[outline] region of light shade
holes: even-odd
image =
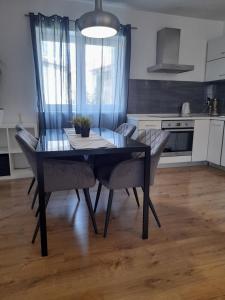
[[[96,38],[107,38],[116,35],[120,28],[120,23],[117,17],[110,13],[102,10],[102,4],[101,0],[95,0],[95,10],[91,12],[86,13],[79,18],[78,22],[78,26],[82,34],[87,37]]]

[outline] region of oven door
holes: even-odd
[[[180,129],[174,128],[170,128],[172,129],[162,129],[170,132],[170,134],[169,139],[167,143],[163,152],[162,156],[191,156],[192,151],[193,139],[193,135],[194,131],[193,128],[178,128]]]

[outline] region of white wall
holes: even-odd
[[[204,81],[204,75],[206,48],[206,43],[208,39],[213,38],[222,34],[224,27],[224,23],[219,21],[212,21],[176,16],[154,13],[139,11],[111,6],[107,7],[118,16],[123,24],[130,23],[139,29],[132,31],[132,48],[131,71],[131,78],[136,79],[154,79],[177,80],[200,81]],[[47,15],[56,14],[68,16],[72,19],[78,18],[82,13],[92,9],[93,5],[79,2],[62,0],[0,0],[0,67],[2,70],[2,74],[0,78],[0,107],[2,106],[6,109],[5,117],[5,121],[18,121],[18,113],[21,113],[24,121],[31,121],[35,119],[35,108],[36,98],[32,50],[29,25],[29,19],[23,16],[27,12],[41,12]],[[181,28],[180,63],[187,64],[194,64],[196,69],[192,72],[184,73],[179,75],[163,74],[150,74],[146,72],[147,67],[155,64],[156,48],[156,31],[166,26],[171,27]]]

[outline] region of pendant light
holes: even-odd
[[[87,37],[94,38],[107,38],[116,35],[119,30],[120,26],[120,22],[116,16],[108,12],[103,11],[102,8],[102,0],[95,0],[95,10],[84,14],[79,18],[78,22],[78,26],[82,34],[83,35]]]

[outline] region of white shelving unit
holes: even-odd
[[[8,124],[0,124],[0,180],[22,178],[31,177],[32,175],[29,165],[15,138],[16,130],[15,128],[16,124],[12,123]],[[37,127],[36,123],[23,123],[22,125],[35,136],[37,136]]]

